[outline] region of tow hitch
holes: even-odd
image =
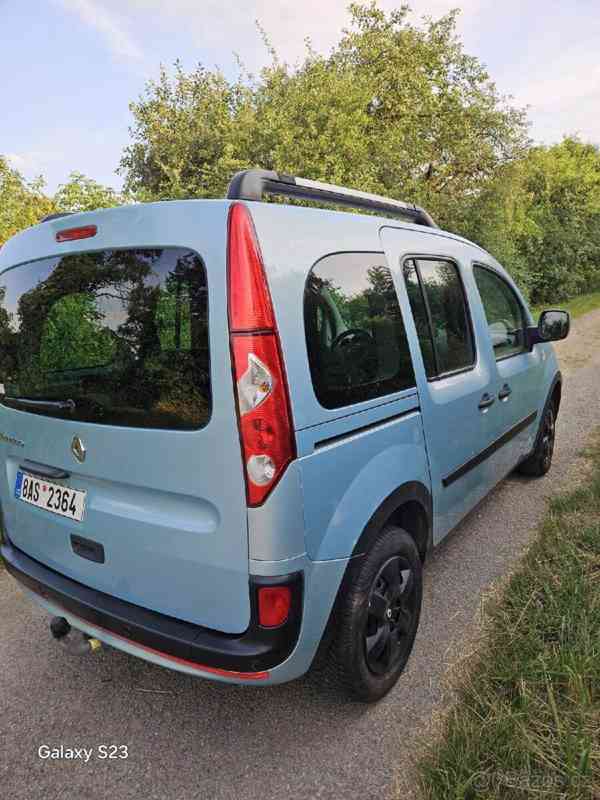
[[[70,654],[78,654],[93,653],[99,651],[102,647],[101,641],[78,631],[75,637],[70,636],[72,631],[72,627],[64,617],[53,617],[50,623],[50,629],[53,637],[57,640],[63,642],[65,647]]]

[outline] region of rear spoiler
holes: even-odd
[[[258,169],[251,169],[236,173],[230,182],[227,195],[228,199],[241,199],[255,201],[262,201],[264,195],[276,195],[329,203],[372,211],[377,211],[402,218],[413,223],[433,228],[438,227],[430,215],[421,207],[379,195],[362,192],[348,188],[305,179],[270,170]]]
[[[43,223],[52,220],[72,215],[77,212],[57,212],[45,216],[38,222]]]

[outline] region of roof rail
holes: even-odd
[[[45,216],[40,220],[40,224],[45,222],[63,217],[71,215],[76,212],[56,212],[58,213],[53,213]]]
[[[270,170],[258,169],[250,169],[236,173],[230,182],[227,195],[228,199],[242,199],[256,201],[262,200],[264,194],[284,196],[331,203],[355,208],[382,212],[405,219],[413,223],[434,228],[438,227],[429,214],[418,206],[378,195],[354,190],[334,185],[305,179]]]

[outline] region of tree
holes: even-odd
[[[240,83],[231,85],[219,71],[211,72],[200,66],[189,75],[185,74],[180,64],[176,62],[174,80],[170,79],[165,69],[161,68],[159,79],[148,83],[145,96],[130,106],[134,115],[133,144],[126,148],[119,170],[126,175],[126,187],[141,199],[160,199],[182,197],[216,197],[222,193],[232,173],[249,165],[244,145],[252,114],[252,91]]]
[[[36,223],[44,216],[53,211],[52,201],[43,193],[44,183],[41,178],[31,181],[26,181],[18,171],[10,167],[4,157],[0,156],[0,245],[20,230]]]
[[[78,172],[71,172],[67,184],[61,184],[53,198],[53,203],[57,211],[80,212],[116,206],[124,202],[125,198],[110,187],[106,187]]]
[[[493,253],[511,272],[533,303],[555,302],[580,293],[600,288],[600,151],[593,145],[583,143],[571,136],[550,147],[541,146],[533,147],[520,159],[501,169],[487,187],[463,204],[460,219],[455,220],[460,231]]]
[[[115,351],[115,343],[110,332],[103,324],[103,316],[98,310],[94,296],[90,294],[80,293],[66,295],[53,304],[45,320],[39,354],[40,366],[44,371],[75,370],[106,365],[112,361]]]
[[[29,182],[16,170],[11,168],[4,157],[0,156],[0,246],[16,233],[39,222],[44,216],[61,211],[77,212],[91,210],[98,208],[115,206],[127,201],[127,197],[118,193],[111,188],[102,185],[78,172],[72,172],[67,183],[60,185],[53,198],[44,193],[45,182],[41,177]]]
[[[229,81],[220,73],[200,66],[187,75],[178,63],[172,79],[163,68],[156,82],[151,81],[139,101],[131,104],[133,143],[125,151],[120,167],[128,189],[149,198],[222,195],[234,170],[259,166],[336,182],[427,204],[447,224],[461,200],[487,183],[501,165],[518,157],[527,145],[525,113],[512,107],[500,96],[479,60],[465,54],[455,32],[455,12],[419,27],[410,22],[406,6],[387,14],[374,5],[350,5],[351,26],[327,58],[308,49],[303,63],[293,68],[279,61],[271,49],[272,63],[255,78],[243,74],[237,81]]]
[[[530,220],[530,228],[516,237],[517,247],[527,262],[531,295],[533,302],[542,302],[563,299],[582,292],[600,288],[600,150],[596,147],[569,136],[558,145],[533,148],[523,162],[523,188],[529,203],[528,215]]]

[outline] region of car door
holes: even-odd
[[[496,268],[476,262],[473,266],[473,275],[485,316],[488,338],[498,374],[499,388],[497,394],[502,425],[502,458],[505,472],[515,466],[532,448],[538,425],[537,414],[545,354],[541,348],[528,349],[526,342],[527,315],[522,301],[514,287]]]
[[[439,541],[498,482],[497,455],[491,448],[501,432],[502,422],[497,413],[497,372],[489,344],[481,341],[487,334],[480,312],[475,323],[468,300],[474,290],[469,254],[463,243],[429,234],[385,227],[380,234],[394,276],[401,301],[415,369],[426,437],[434,504],[434,540]]]
[[[58,233],[73,223],[62,218],[34,227],[9,242],[0,250],[0,331],[2,338],[0,410],[0,500],[6,531],[14,545],[35,560],[85,586],[171,617],[236,635],[247,629],[250,617],[247,509],[231,378],[224,275],[227,208],[225,204],[162,203],[90,212],[78,219],[93,238],[61,242]],[[75,490],[82,504],[73,513],[61,502]],[[30,501],[48,498],[42,507]]]

